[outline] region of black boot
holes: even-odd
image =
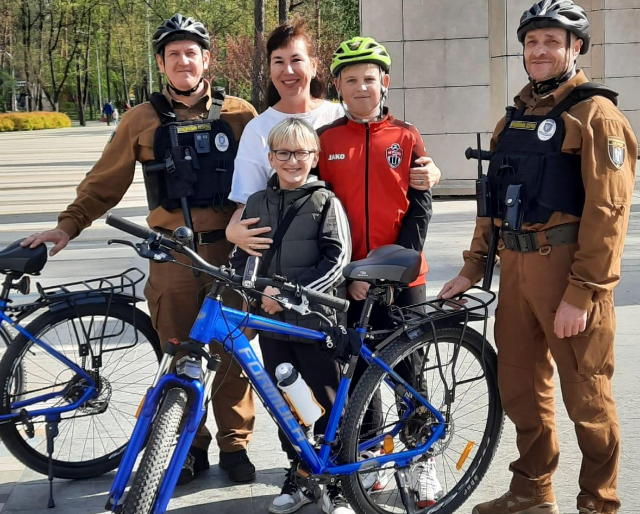
[[[178,479],[177,485],[184,485],[189,483],[194,480],[196,474],[209,469],[208,455],[206,451],[192,446],[190,449]]]
[[[226,452],[220,451],[219,467],[227,472],[230,479],[235,482],[249,482],[255,480],[255,467],[249,460],[246,450],[242,450],[231,452]]]

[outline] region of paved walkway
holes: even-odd
[[[75,187],[98,157],[111,131],[103,125],[93,125],[85,129],[75,128],[65,130],[2,134],[0,139],[0,248],[32,232],[54,226],[57,213],[73,199]],[[632,210],[632,219],[623,261],[623,279],[616,293],[618,328],[616,346],[617,368],[614,385],[620,415],[623,440],[620,479],[620,493],[625,513],[640,513],[640,501],[636,500],[640,484],[635,466],[640,458],[640,404],[638,397],[640,351],[637,323],[640,316],[640,194],[636,193]],[[182,514],[229,513],[264,513],[273,496],[279,492],[286,460],[278,448],[274,425],[260,405],[257,418],[255,435],[249,451],[258,471],[256,482],[246,485],[231,484],[217,466],[216,448],[211,450],[212,469],[188,486],[178,489],[170,505],[170,512]],[[46,479],[21,465],[0,444],[0,511],[4,514],[44,514],[58,511],[67,514],[90,514],[102,512],[113,474],[86,481],[55,480],[56,511],[46,509],[48,490]],[[461,252],[469,243],[473,228],[475,204],[469,200],[437,201],[426,249],[430,265],[428,294],[435,295],[444,282],[456,274],[461,264]],[[128,249],[107,247],[104,242],[117,233],[98,221],[65,251],[48,262],[40,281],[47,284],[121,271],[133,265],[145,267]],[[558,429],[562,450],[560,469],[553,479],[562,514],[574,513],[580,457],[572,427],[557,394]],[[516,457],[513,429],[507,420],[497,454],[487,475],[470,500],[458,512],[470,512],[473,504],[502,494],[509,482],[508,463]],[[116,211],[142,224],[146,211],[142,178],[138,173],[131,189]],[[320,510],[315,504],[304,508],[303,513],[319,514]]]

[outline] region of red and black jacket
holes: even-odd
[[[318,130],[321,142],[320,160],[318,166],[321,179],[331,184],[332,189],[347,211],[352,234],[353,260],[363,259],[372,249],[388,244],[396,244],[422,252],[432,211],[432,197],[430,191],[418,191],[409,187],[409,171],[417,158],[427,155],[420,133],[413,125],[396,119],[385,110],[385,116],[380,122],[358,123],[344,117]],[[411,286],[424,284],[426,280],[427,265],[423,255],[423,263],[420,276]]]

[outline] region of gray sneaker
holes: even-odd
[[[355,514],[354,511],[346,500],[339,486],[327,486],[322,497],[322,511],[326,514]]]
[[[275,498],[269,507],[268,511],[273,514],[289,514],[295,512],[305,505],[311,503],[311,499],[307,498],[290,476],[288,472],[280,494],[280,495]]]

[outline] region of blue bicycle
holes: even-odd
[[[480,321],[486,332],[487,306],[496,296],[489,292],[489,303],[469,294],[455,301],[433,301],[405,308],[391,306],[391,287],[405,287],[419,275],[420,254],[394,245],[374,250],[366,259],[352,263],[343,270],[346,277],[369,281],[371,286],[355,338],[350,330],[342,339],[326,334],[225,307],[220,300],[226,287],[256,297],[269,284],[289,295],[275,298],[286,308],[310,315],[310,301],[346,311],[347,301],[290,283],[283,277],[238,276],[231,270],[210,265],[188,247],[192,232],[181,226],[172,238],[109,215],[106,223],[145,241],[131,245],[141,256],[159,262],[176,262],[171,252],[185,254],[195,269],[216,279],[192,328],[189,341],[168,343],[157,375],[142,404],[138,420],[112,486],[106,508],[121,514],[164,514],[211,393],[211,384],[221,361],[204,348],[214,340],[237,359],[271,416],[289,439],[299,456],[291,472],[299,487],[313,500],[319,499],[323,486],[340,483],[349,503],[359,514],[433,512],[453,512],[466,500],[484,476],[500,438],[503,416],[497,388],[495,352],[480,333],[468,326],[468,321]],[[324,435],[315,438],[272,382],[243,332],[246,327],[307,338],[333,352],[341,366],[342,377]],[[372,332],[367,328],[371,308],[377,301],[388,305],[395,324],[387,330]],[[364,414],[378,390],[382,398],[385,422],[374,430],[362,429]],[[360,357],[370,365],[347,402],[347,394],[356,362]],[[144,441],[149,440],[127,496],[125,490]],[[184,355],[172,366],[174,356]]]
[[[0,274],[4,276],[0,292],[0,325],[5,346],[0,364],[0,438],[8,450],[26,466],[49,477],[73,479],[97,476],[112,470],[118,466],[135,424],[136,409],[156,373],[161,356],[159,340],[148,316],[136,307],[135,286],[145,275],[134,267],[120,275],[47,287],[37,286],[38,296],[34,301],[15,303],[11,297],[13,291],[26,296],[30,291],[30,275],[38,275],[48,259],[44,243],[35,249],[21,248],[18,240],[0,252]]]

